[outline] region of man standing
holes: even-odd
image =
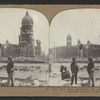
[[[76,60],[75,58],[72,58],[71,69],[72,76],[71,81],[71,85],[73,85],[74,77],[75,79],[75,84],[77,84],[77,74],[79,70],[77,65]]]
[[[14,62],[13,64],[12,59],[10,56],[8,59],[7,69],[8,77],[8,82],[7,83],[9,87],[10,81],[11,79],[11,86],[14,86],[13,78],[13,74],[14,68],[13,70],[14,66]]]
[[[89,75],[88,85],[89,84],[90,86],[90,82],[92,79],[92,86],[94,86],[94,77],[93,79],[94,71],[94,66],[93,59],[91,58],[88,59],[87,71]]]

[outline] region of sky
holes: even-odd
[[[70,10],[66,10],[59,13],[54,17],[51,23],[50,28],[50,47],[59,46],[66,46],[66,42],[67,40],[66,38],[69,33],[72,37],[72,45],[76,45],[79,38],[81,41],[81,43],[86,44],[89,39],[91,43],[96,44],[100,44],[100,36],[99,38],[100,34],[100,9],[72,9]]]
[[[0,8],[0,43],[3,44],[6,42],[7,39],[10,43],[17,44],[19,43],[19,37],[18,37],[20,34],[20,29],[23,17],[25,16],[27,9],[13,8]],[[33,37],[35,40],[40,39],[42,43],[41,46],[42,46],[42,50],[45,51],[46,54],[48,51],[48,39],[49,25],[48,21],[45,16],[41,13],[37,11],[29,9],[28,10],[29,14],[32,18],[34,23],[33,28]],[[35,41],[35,45],[36,47],[36,43]]]

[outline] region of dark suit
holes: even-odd
[[[90,80],[92,80],[92,86],[94,86],[94,77],[93,79],[94,70],[91,70],[94,68],[94,64],[95,63],[92,62],[88,63],[87,70],[87,71],[89,75],[89,83],[90,85]]]
[[[8,87],[10,83],[10,79],[12,84],[10,85],[13,86],[14,86],[13,77],[13,72],[12,68],[14,67],[14,63],[12,61],[8,63],[7,66],[8,79]]]
[[[75,77],[75,84],[77,84],[77,74],[79,70],[76,62],[72,62],[71,65],[72,78],[71,79],[71,86],[73,83]]]

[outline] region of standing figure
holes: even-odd
[[[60,70],[61,74],[61,78],[63,81],[66,77],[66,66],[65,68],[62,64]]]
[[[76,60],[75,58],[72,58],[71,69],[72,76],[71,81],[71,85],[73,85],[74,77],[75,79],[75,84],[77,84],[77,74],[79,70],[77,65]]]
[[[92,86],[94,86],[94,80],[93,76],[94,74],[94,63],[92,58],[89,58],[88,60],[87,71],[89,75],[89,78],[88,83],[90,87],[90,82],[92,79]]]
[[[8,82],[7,83],[9,87],[10,83],[10,79],[11,81],[11,86],[14,86],[13,75],[14,70],[13,67],[14,69],[14,64],[11,57],[9,57],[8,60],[7,68],[8,78]]]

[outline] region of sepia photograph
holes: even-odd
[[[35,10],[18,8],[0,8],[0,86],[4,87],[5,86],[9,86],[13,87],[16,86],[20,87],[22,86],[26,87],[41,86],[52,86],[73,87],[73,86],[80,87],[91,87],[100,86],[100,9],[77,9],[65,10],[58,13],[53,17],[51,22],[49,22],[47,18],[40,12]]]
[[[86,87],[92,86],[92,87],[96,86],[100,86],[100,26],[100,9],[94,9],[90,8],[92,9],[74,9],[62,11],[55,16],[52,20],[50,27],[50,61],[52,65],[51,70],[52,74],[55,75],[54,80],[55,82],[52,81],[53,85],[58,86],[82,86],[80,87],[88,86]]]
[[[49,24],[47,18],[41,13],[37,11],[33,10],[16,8],[0,8],[0,24],[1,22],[0,29],[0,86],[39,86],[46,85],[47,83],[47,71],[48,65],[47,67],[48,57],[48,40]]]

